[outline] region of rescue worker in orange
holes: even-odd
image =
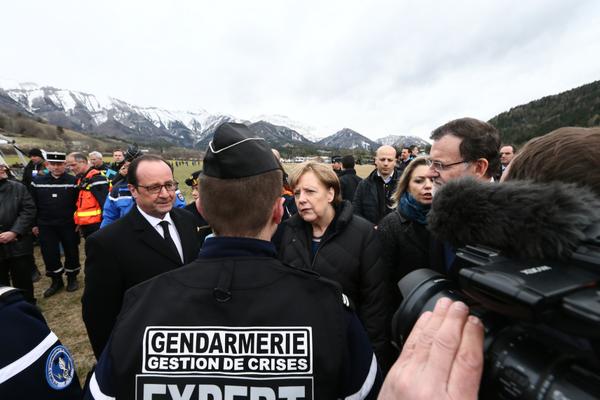
[[[100,171],[90,166],[87,158],[84,154],[77,152],[69,154],[66,159],[66,163],[69,168],[75,175],[77,179],[77,185],[79,192],[77,200],[77,207],[74,216],[74,221],[84,238],[86,238],[93,233],[98,230],[102,221],[102,207],[108,194],[109,187],[109,183],[105,175]]]

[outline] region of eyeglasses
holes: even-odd
[[[159,184],[147,186],[140,185],[136,185],[136,187],[141,187],[145,189],[148,193],[153,194],[159,194],[162,190],[164,188],[169,192],[173,192],[177,190],[178,186],[178,182],[174,181],[171,181],[161,185]]]
[[[457,162],[446,164],[443,163],[439,161],[435,161],[427,158],[426,162],[427,166],[433,168],[435,171],[440,172],[445,170],[452,166],[457,165],[463,163],[468,163],[469,161],[462,160]]]

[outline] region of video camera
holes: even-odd
[[[414,270],[397,283],[404,299],[392,319],[392,333],[396,344],[401,347],[421,313],[432,309],[439,298],[444,297],[462,301],[469,305],[471,312],[483,321],[486,334],[484,343],[485,365],[480,392],[481,399],[600,399],[600,240],[593,240],[580,245],[568,262],[509,259],[498,251],[487,247],[469,246],[458,249],[452,271],[456,271],[458,282],[428,269]]]

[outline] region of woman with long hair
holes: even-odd
[[[386,263],[392,267],[392,277],[394,284],[408,273],[416,269],[429,267],[429,251],[430,235],[426,226],[428,213],[431,205],[433,185],[428,173],[427,158],[419,157],[412,161],[405,169],[392,196],[396,210],[388,215],[379,223],[378,228],[383,246],[383,255]]]

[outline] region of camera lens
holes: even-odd
[[[438,299],[442,297],[447,297],[453,300],[459,300],[464,302],[467,300],[456,291],[454,283],[443,275],[428,269],[420,269],[411,272],[398,282],[398,287],[401,293],[403,300],[400,306],[392,318],[392,343],[399,349],[402,347],[414,325],[421,314],[426,311],[432,311]]]

